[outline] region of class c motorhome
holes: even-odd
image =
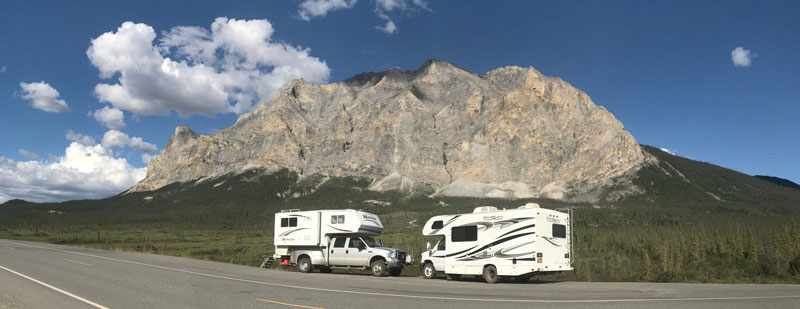
[[[297,265],[301,272],[312,272],[316,267],[322,272],[330,272],[334,268],[370,269],[375,276],[382,276],[387,272],[393,276],[399,276],[405,264],[410,263],[411,258],[406,256],[404,251],[383,246],[381,242],[377,242],[371,237],[380,235],[384,227],[376,215],[356,210],[346,209],[344,210],[317,210],[313,211],[283,210],[275,215],[274,237],[275,253],[273,257],[284,265]]]
[[[456,278],[462,275],[481,275],[487,283],[495,283],[502,277],[512,277],[521,281],[528,280],[532,275],[566,271],[572,270],[572,217],[569,209],[565,212],[541,208],[536,203],[530,203],[518,208],[498,210],[496,207],[486,206],[475,208],[474,213],[436,216],[428,220],[423,228],[423,236],[440,236],[439,242],[422,253],[420,263],[423,274],[428,279],[435,277],[437,273],[446,274],[448,278]]]

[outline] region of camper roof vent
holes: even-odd
[[[536,203],[527,203],[524,205],[517,208],[521,209],[539,208],[540,208],[540,205]]]
[[[491,206],[479,206],[481,207],[476,207],[473,212],[473,213],[477,213],[492,212],[498,211],[497,207]]]

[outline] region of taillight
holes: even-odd
[[[569,259],[569,253],[565,253],[565,258],[568,259]]]
[[[540,252],[541,253],[537,253],[537,258],[542,258],[543,256],[544,255]]]

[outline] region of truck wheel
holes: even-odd
[[[493,284],[497,282],[498,280],[497,270],[495,266],[491,265],[489,265],[484,267],[483,273],[483,277],[486,283]]]
[[[394,277],[400,276],[402,269],[400,268],[396,269],[391,269],[389,270],[389,274]]]
[[[321,267],[320,268],[320,272],[323,273],[330,273],[332,272],[332,268],[325,266]]]
[[[313,271],[313,266],[309,258],[307,257],[302,257],[298,262],[298,267],[301,272],[305,273],[309,273]]]
[[[380,259],[375,259],[370,265],[371,270],[373,275],[377,277],[381,277],[385,275],[385,264],[384,260]]]
[[[432,263],[425,263],[423,267],[423,272],[424,278],[428,279],[432,279],[435,278],[436,272],[434,267]]]
[[[448,279],[446,280],[459,280],[461,278],[460,274],[448,274],[446,278]]]

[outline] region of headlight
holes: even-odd
[[[392,251],[389,253],[389,257],[393,259],[397,257],[397,251]]]

